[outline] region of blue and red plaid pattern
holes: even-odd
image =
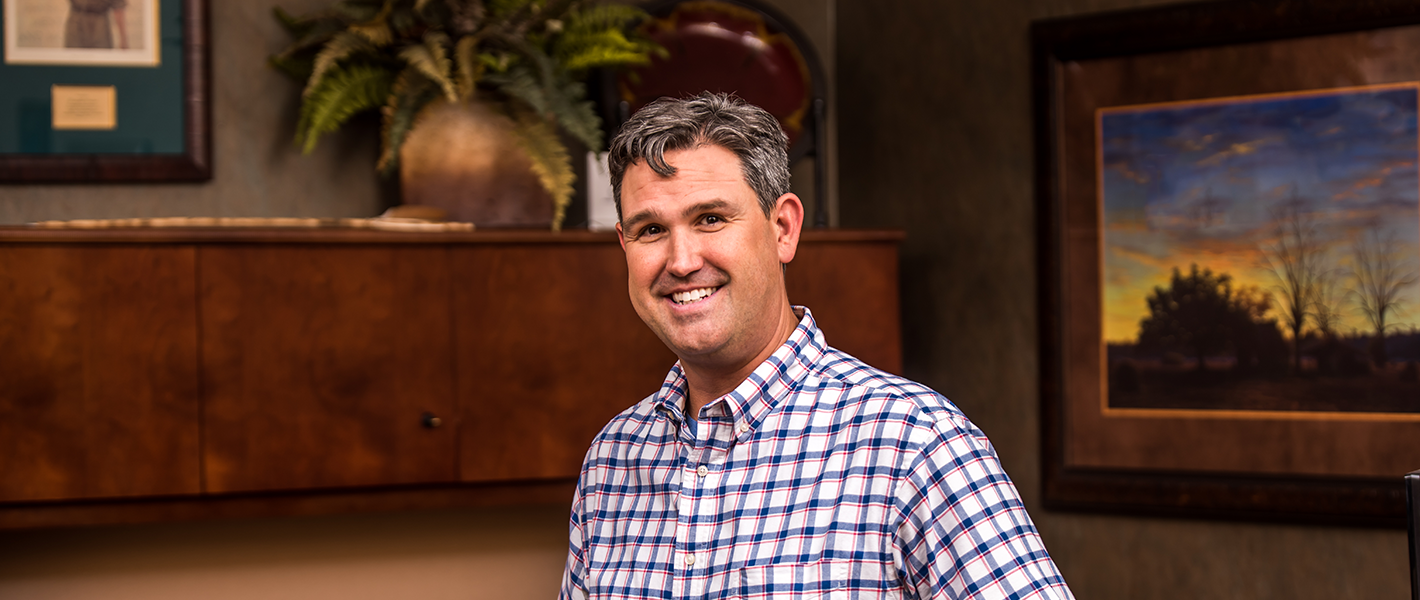
[[[927,387],[874,369],[828,345],[808,310],[796,307],[804,316],[790,339],[731,393],[705,406],[694,429],[684,424],[685,378],[677,363],[657,393],[618,415],[595,439],[585,459],[571,514],[569,555],[561,591],[561,599],[842,598],[946,598],[1073,599],[987,438],[950,402]]]

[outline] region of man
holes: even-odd
[[[789,305],[781,268],[795,257],[804,207],[790,190],[785,136],[771,114],[722,95],[707,94],[685,101],[663,100],[641,109],[610,143],[609,164],[621,223],[616,227],[628,264],[630,298],[638,314],[679,358],[658,392],[614,418],[594,441],[584,463],[571,515],[570,548],[561,597],[575,598],[1072,598],[985,436],[949,401],[924,386],[876,370],[828,346],[808,309]]]

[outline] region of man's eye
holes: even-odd
[[[702,218],[702,222],[708,225],[714,225],[723,223],[724,221],[722,218],[716,215],[708,215]]]
[[[651,225],[646,227],[641,230],[641,236],[652,236],[660,234],[662,232],[662,228],[657,225]]]

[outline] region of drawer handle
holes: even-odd
[[[429,412],[424,412],[421,418],[421,421],[424,427],[431,429],[437,428],[441,426],[442,422],[441,418]]]

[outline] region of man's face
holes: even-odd
[[[790,193],[781,198],[768,218],[760,208],[755,194],[743,178],[739,158],[723,147],[708,145],[667,152],[665,160],[678,170],[674,176],[665,179],[640,160],[626,169],[622,183],[622,222],[616,226],[628,262],[630,298],[639,316],[683,362],[712,366],[733,366],[756,357],[766,346],[782,342],[774,339],[787,304],[780,267],[796,253],[799,222],[788,222],[803,215],[798,199]]]

